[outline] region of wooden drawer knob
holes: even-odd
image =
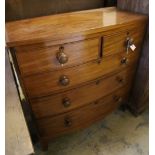
[[[62,75],[59,80],[59,83],[63,86],[67,86],[70,82],[69,78],[67,76],[63,75]]]
[[[71,102],[69,98],[64,98],[62,102],[65,108],[66,106],[66,108],[69,107],[71,104]]]
[[[114,97],[114,101],[120,103],[121,103],[123,99],[121,98],[123,97],[115,96]]]
[[[65,127],[70,127],[72,125],[72,121],[71,118],[67,117],[64,119],[64,123]]]
[[[64,48],[62,45],[59,49],[59,51],[56,56],[57,59],[60,64],[62,65],[68,62],[68,57],[64,52]]]
[[[121,64],[124,65],[128,64],[129,60],[125,57],[121,59]]]

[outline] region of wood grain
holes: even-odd
[[[129,101],[129,106],[132,111],[135,115],[137,115],[144,111],[149,105],[149,33],[147,28],[147,33],[146,33],[142,49],[142,51],[138,66],[137,70],[133,87],[131,94],[130,103]]]
[[[132,29],[126,30],[125,32],[121,32],[119,35],[119,32],[113,34],[112,32],[110,36],[106,36],[104,37],[103,52],[103,56],[114,55],[112,54],[120,53],[120,51],[126,51],[127,49],[126,50],[127,46],[127,43],[126,42],[127,38],[132,38],[133,40],[134,45],[138,48],[141,47],[141,46],[145,32],[145,30],[146,26],[144,25],[140,27],[141,28],[136,27]],[[129,48],[129,53],[132,52],[131,48],[130,50]]]
[[[23,76],[27,75],[31,75],[36,73],[40,73],[45,71],[49,71],[58,70],[77,65],[88,62],[92,60],[96,60],[100,58],[101,49],[100,48],[100,38],[91,38],[93,39],[84,40],[76,42],[65,44],[58,45],[54,46],[48,46],[44,44],[38,44],[26,46],[20,46],[15,48],[16,54],[17,59],[20,71],[20,72]],[[144,32],[145,30],[145,25],[143,28],[143,25],[140,29],[134,28],[129,30],[125,32],[120,32],[120,34],[112,34],[112,32],[110,36],[105,36],[104,38],[103,53],[104,51],[103,56],[119,53],[121,51],[126,51],[126,39],[129,37],[133,38],[135,46],[138,47],[140,46],[143,39]],[[64,53],[68,56],[69,60],[67,63],[62,66],[57,59],[56,55],[59,50],[60,46],[64,46]]]
[[[135,78],[135,80],[132,91],[129,106],[132,111],[135,115],[137,115],[143,111],[144,111],[147,106],[148,108],[149,98],[149,29],[147,25],[147,31],[145,35],[143,45],[141,50],[141,54],[137,71]],[[146,14],[148,15],[149,13],[149,0],[118,0],[118,8],[125,10],[128,10],[134,12]]]
[[[101,119],[118,107],[120,104],[122,102],[126,100],[128,95],[127,94],[128,90],[126,87],[125,89],[121,89],[116,91],[109,95],[101,99],[86,106],[75,110],[58,116],[46,118],[47,119],[42,119],[38,120],[38,125],[42,134],[43,137],[44,135],[44,138],[50,139],[55,137],[59,135],[60,137],[60,135],[75,131],[83,128],[86,127],[94,122]],[[121,96],[122,100],[121,102],[115,100],[116,95],[119,99]],[[70,125],[68,125],[66,124],[66,120],[67,118],[69,122],[70,120]],[[87,118],[86,116],[87,113]]]
[[[134,76],[128,72],[128,66],[134,71],[136,68],[140,53],[141,46],[146,24],[148,18],[147,16],[119,10],[115,8],[104,8],[91,10],[40,17],[32,19],[6,23],[6,33],[7,45],[11,48],[16,64],[16,68],[26,96],[37,119],[38,128],[40,132],[40,138],[44,147],[50,139],[62,134],[77,130],[90,124],[113,111],[119,104],[113,101],[114,97],[120,91],[115,89],[121,88],[121,93],[128,95],[126,92],[132,86],[130,82]],[[68,52],[70,58],[67,66],[58,69],[50,60],[55,54],[56,50],[60,45],[64,45]],[[133,41],[137,48],[133,53],[130,49],[128,54],[126,51],[126,41],[127,37],[133,38]],[[62,107],[62,101],[63,97],[66,97],[66,93],[72,104],[67,110]],[[119,74],[128,81],[123,85],[117,84],[114,77]],[[89,103],[104,97],[99,104]],[[100,60],[95,59],[98,53],[100,53]],[[73,47],[75,51],[75,53],[71,50]],[[92,41],[95,37],[97,41]],[[66,77],[62,80],[62,75]],[[118,81],[122,81],[121,76]],[[69,120],[65,120],[69,115]],[[89,40],[93,42],[86,43]],[[84,47],[88,44],[88,48]],[[27,65],[25,69],[23,65]],[[98,38],[101,41],[98,43]],[[37,56],[35,58],[35,52]]]
[[[50,95],[54,93],[64,91],[64,90],[72,88],[100,77],[110,73],[115,71],[124,69],[128,66],[131,66],[136,65],[139,55],[138,48],[137,51],[128,55],[127,56],[125,52],[122,52],[119,54],[112,56],[107,57],[102,60],[99,64],[98,61],[94,61],[81,65],[75,67],[69,68],[59,71],[49,72],[41,74],[30,76],[24,77],[23,80],[27,93],[27,94],[29,98],[33,98],[45,96]],[[69,85],[64,86],[59,82],[60,78],[62,75],[66,75],[70,81]],[[125,57],[130,61],[125,65],[121,65],[121,60]]]
[[[127,25],[125,24],[130,24],[136,21],[142,21],[140,22],[147,20],[147,17],[143,15],[135,14],[127,12],[123,12],[118,10],[117,9],[112,7],[113,8],[104,8],[86,11],[82,11],[73,13],[69,13],[56,15],[40,17],[32,19],[10,22],[6,23],[6,42],[8,46],[13,46],[29,44],[37,43],[42,42],[63,40],[69,38],[73,38],[78,37],[83,38],[88,35],[90,35],[93,33],[98,33],[106,31],[111,29],[118,28],[122,28],[120,27]]]
[[[129,85],[131,85],[134,73],[135,73],[135,69],[133,68],[128,68],[128,69],[113,75],[113,76],[108,77],[105,79],[99,79],[87,85],[74,89],[67,91],[63,93],[46,97],[42,98],[34,99],[35,100],[30,100],[30,103],[33,111],[36,118],[40,118],[42,117],[55,115],[69,111],[85,105],[88,104],[93,101],[97,100],[102,97],[107,95],[113,91],[119,88],[124,87],[128,84]],[[66,98],[70,101],[70,105],[69,107],[65,107],[63,104],[63,100]]]
[[[16,55],[21,74],[24,76],[25,75],[31,75],[36,73],[40,73],[46,71],[60,70],[69,67],[88,62],[92,60],[96,60],[99,58],[100,48],[100,38],[94,38],[92,39],[84,40],[82,41],[65,44],[58,45],[54,46],[38,45],[24,46],[20,46],[15,48],[16,51]],[[65,47],[64,48],[63,52],[67,55],[69,61],[62,66],[59,62],[57,58],[57,53],[58,53],[61,46]]]
[[[6,65],[6,76],[6,97],[5,95],[6,103],[6,121],[6,129],[5,133],[6,139],[6,154],[9,155],[27,155],[33,153],[34,153],[34,151],[29,133],[25,120],[22,109],[20,101],[17,90],[14,79],[10,64],[8,54],[6,51],[6,61],[5,59]]]

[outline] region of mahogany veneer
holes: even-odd
[[[99,9],[75,12],[41,17],[6,23],[6,42],[11,51],[21,85],[26,98],[30,104],[33,113],[40,137],[43,148],[47,148],[48,141],[60,135],[74,131],[85,127],[102,118],[111,112],[123,103],[127,103],[132,85],[137,64],[139,57],[147,20],[147,16],[122,11],[115,8],[103,8]],[[135,44],[136,49],[133,48]]]

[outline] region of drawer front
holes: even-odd
[[[99,79],[95,81],[88,85],[83,86],[75,89],[64,92],[63,93],[41,98],[30,100],[31,106],[33,111],[36,118],[41,118],[47,116],[52,116],[69,111],[74,109],[85,105],[102,97],[107,95],[113,91],[117,89],[125,86],[131,84],[134,72],[135,72],[135,68],[129,68],[125,70],[118,73],[114,75],[103,79]]]
[[[37,73],[39,73],[45,71],[49,71],[61,69],[71,66],[84,63],[89,61],[98,59],[100,50],[100,39],[98,38],[93,38],[95,39],[90,39],[61,45],[55,46],[50,46],[41,44],[28,46],[21,46],[16,48],[16,55],[19,66],[20,71],[22,75],[31,75]]]
[[[47,73],[31,76],[26,77],[22,80],[24,80],[25,87],[27,91],[29,98],[41,97],[43,96],[50,95],[57,92],[63,91],[66,89],[74,87],[78,85],[82,85],[90,81],[105,75],[109,73],[111,73],[117,70],[121,70],[127,68],[125,67],[134,65],[137,61],[139,55],[138,52],[132,52],[131,54],[127,55],[123,53],[115,55],[111,57],[107,57],[102,60],[101,63],[96,62],[96,61],[88,63],[71,68],[66,69],[62,71],[49,72]],[[127,64],[126,65],[126,60],[129,60]]]
[[[37,120],[39,129],[43,137],[52,138],[62,134],[68,133],[74,131],[88,126],[94,122],[102,118],[119,106],[119,104],[127,99],[127,95],[129,90],[128,87],[125,87],[125,88],[118,90],[109,95],[99,100],[88,105],[75,110],[69,112],[58,116],[41,119]]]
[[[127,39],[132,39],[132,43],[136,46],[137,49],[135,51],[140,48],[141,44],[143,40],[143,37],[145,33],[145,27],[140,27],[142,28],[137,28],[131,29],[127,31],[115,34],[111,34],[110,36],[106,36],[104,37],[103,46],[103,56],[111,55],[112,54],[119,53],[120,51],[123,52],[127,51]],[[129,48],[128,52],[131,52],[131,49]]]

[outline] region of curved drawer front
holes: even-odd
[[[140,48],[141,44],[143,40],[143,37],[145,33],[145,27],[143,26],[141,27],[139,29],[139,27],[128,30],[127,30],[124,32],[122,32],[114,34],[111,33],[110,36],[106,36],[104,37],[103,52],[103,56],[111,55],[115,53],[119,53],[121,50],[121,52],[123,51],[127,51],[127,40],[130,39],[132,40],[132,42],[136,47],[135,51]],[[129,47],[128,53],[132,52],[130,48]]]
[[[137,61],[139,53],[137,52],[132,52],[131,54],[127,55],[124,53],[118,54],[111,57],[107,57],[105,58],[99,63],[95,61],[74,67],[66,69],[62,71],[49,72],[42,74],[31,76],[26,77],[23,79],[27,93],[30,98],[40,97],[52,94],[58,92],[63,91],[66,89],[74,87],[78,85],[81,85],[85,83],[100,77],[106,75],[115,71],[124,69],[128,66],[130,66],[134,65]]]
[[[107,78],[97,80],[87,85],[71,90],[64,92],[60,94],[50,96],[31,100],[30,101],[32,109],[36,118],[39,118],[47,116],[51,116],[66,112],[85,105],[102,97],[107,95],[113,91],[121,87],[131,84],[133,76],[135,69],[133,68],[128,68],[128,69],[118,73],[114,75]]]
[[[100,50],[100,39],[98,38],[94,38],[92,39],[84,40],[76,42],[55,46],[51,46],[44,44],[33,45],[25,46],[20,46],[16,48],[16,55],[19,66],[20,71],[23,76],[26,75],[30,75],[46,71],[58,70],[61,69],[71,66],[98,59]]]
[[[101,119],[116,108],[126,99],[127,99],[127,93],[129,89],[127,89],[127,87],[116,91],[109,95],[95,102],[88,105],[72,111],[58,116],[45,118],[46,119],[41,119],[37,120],[39,129],[43,136],[49,138],[49,137],[52,138],[62,134],[68,133],[88,126],[94,122],[100,119]]]
[[[122,11],[112,7],[113,8],[103,8],[92,10],[57,15],[51,16],[39,17],[32,19],[28,19],[21,21],[10,22],[6,24],[6,42],[10,49],[16,70],[25,96],[30,105],[31,110],[37,127],[40,141],[44,149],[47,149],[47,145],[49,140],[61,135],[65,134],[87,127],[98,120],[102,119],[122,104],[127,104],[128,99],[133,82],[134,75],[136,70],[143,38],[148,18],[147,16]]]
[[[140,28],[134,28],[124,31],[125,32],[110,33],[110,36],[108,35],[103,36],[104,39],[102,47],[102,51],[101,50],[101,46],[100,48],[101,42],[100,37],[84,40],[79,41],[65,44],[62,44],[54,46],[50,46],[50,43],[42,44],[35,44],[27,46],[20,46],[15,48],[15,51],[20,71],[23,76],[36,74],[37,73],[41,73],[45,71],[49,71],[58,70],[84,63],[89,62],[89,61],[98,59],[100,54],[103,50],[103,56],[105,56],[118,53],[125,51],[126,51],[127,41],[126,43],[127,38],[132,38],[134,43],[138,49],[141,44],[143,37],[145,28],[143,27]]]

